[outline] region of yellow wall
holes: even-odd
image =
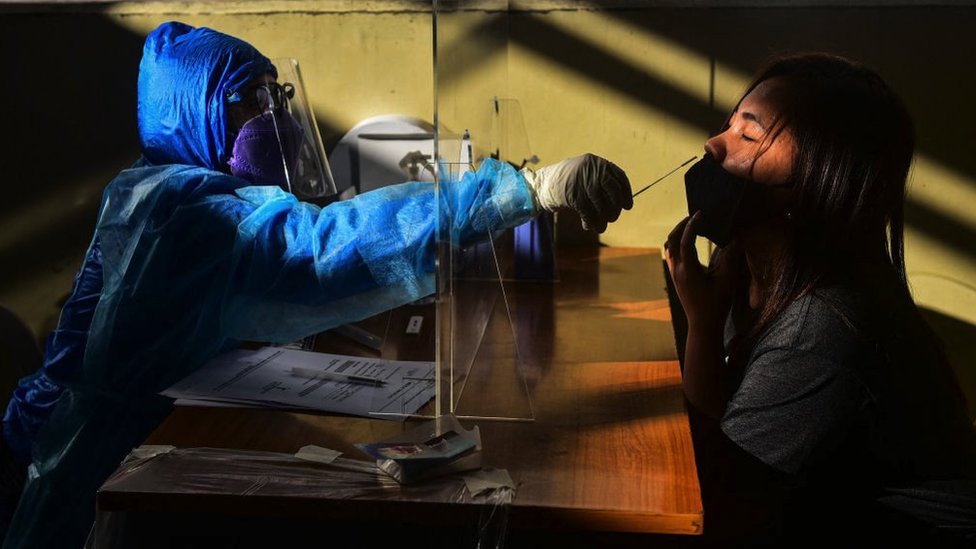
[[[846,54],[878,68],[905,99],[917,122],[918,150],[908,208],[907,248],[910,277],[918,301],[951,330],[971,335],[976,316],[976,164],[971,127],[976,120],[976,76],[967,52],[976,51],[976,8],[692,8],[582,9],[581,3],[551,0],[544,2],[515,2],[509,14],[477,12],[462,14],[470,41],[440,50],[444,78],[442,93],[464,88],[486,105],[492,93],[519,99],[529,140],[543,164],[587,151],[607,156],[626,170],[636,189],[700,151],[705,137],[719,125],[756,68],[773,52],[818,49]],[[404,113],[431,120],[433,108],[431,18],[423,1],[334,1],[109,3],[99,7],[8,7],[0,14],[5,56],[15,61],[6,81],[8,92],[17,91],[15,125],[23,139],[3,159],[14,175],[3,182],[8,199],[0,208],[0,257],[7,273],[0,273],[0,301],[24,315],[38,332],[50,327],[57,298],[66,293],[89,236],[101,186],[138,155],[134,127],[134,81],[142,39],[157,23],[172,19],[213,27],[248,40],[270,57],[291,56],[299,59],[328,148],[357,121],[377,114]],[[601,239],[612,246],[657,246],[686,210],[680,174],[645,194]],[[963,356],[970,365],[974,354],[969,343]]]

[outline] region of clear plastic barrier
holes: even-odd
[[[454,192],[467,171],[476,171],[488,158],[510,163],[518,170],[535,162],[518,101],[508,96],[509,1],[487,0],[434,1],[434,35],[435,118],[438,202],[441,208],[438,250],[438,386],[437,411],[465,417],[506,420],[533,420],[534,416],[509,296],[517,275],[525,273],[516,243],[525,241],[514,236],[524,227],[484,235],[479,242],[462,242],[450,231],[457,210]],[[546,244],[548,263],[553,265],[551,229]],[[552,223],[542,217],[530,224]],[[543,278],[553,279],[553,268]]]
[[[282,161],[285,166],[286,181],[290,190],[301,197],[320,197],[336,194],[336,185],[329,167],[318,125],[307,96],[298,61],[290,58],[280,58],[272,60],[278,72],[278,82],[285,97],[281,100],[286,106],[289,116],[287,121],[275,115],[276,111],[273,107],[270,111],[281,147]],[[296,130],[296,143],[289,143],[289,129],[293,125]]]

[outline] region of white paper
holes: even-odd
[[[325,411],[370,417],[413,414],[434,396],[434,362],[397,361],[309,352],[283,348],[267,347],[254,351],[237,350],[218,356],[202,368],[163,392],[165,396],[180,400],[250,406],[264,406]],[[385,384],[375,385],[320,379],[292,375],[291,368],[301,368],[381,379]]]

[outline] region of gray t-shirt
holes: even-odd
[[[767,465],[802,482],[851,491],[878,500],[931,524],[969,525],[976,530],[976,433],[942,368],[906,309],[912,304],[888,305],[882,313],[858,293],[838,288],[818,289],[796,300],[766,327],[749,353],[740,382],[721,421],[721,430],[738,446]],[[738,323],[730,319],[726,336],[730,340]]]

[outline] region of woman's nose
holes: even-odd
[[[708,139],[705,143],[704,149],[707,154],[713,157],[713,159],[720,163],[724,160],[726,149],[724,139],[725,131]]]

